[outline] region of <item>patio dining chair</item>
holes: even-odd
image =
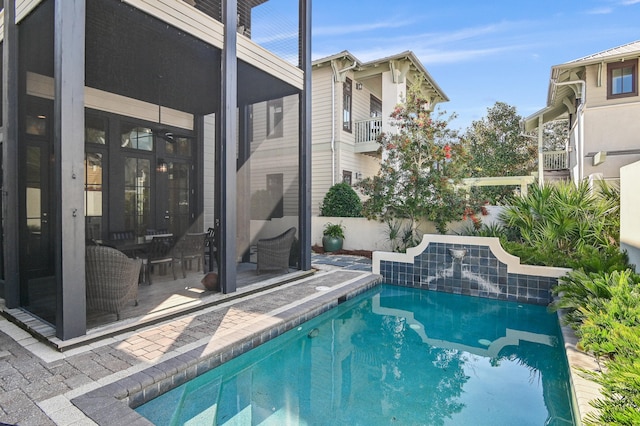
[[[149,284],[152,284],[151,272],[154,266],[158,265],[160,274],[165,275],[167,266],[171,267],[174,280],[177,279],[175,269],[175,263],[181,262],[178,254],[176,257],[174,250],[174,237],[166,235],[154,235],[149,242],[147,248],[147,280]]]
[[[283,233],[277,236],[271,238],[258,240],[257,245],[257,274],[267,271],[274,270],[285,270],[288,272],[291,247],[296,233],[296,228],[292,227]]]
[[[186,268],[188,264],[190,270],[194,260],[197,261],[197,270],[202,270],[206,274],[204,257],[205,251],[205,245],[207,233],[201,232],[203,233],[187,233],[178,243],[174,251],[179,257],[179,261],[180,261],[184,278],[186,278]]]

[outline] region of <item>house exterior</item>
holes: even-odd
[[[219,279],[222,293],[236,292],[237,265],[249,257],[249,250],[260,236],[273,236],[290,226],[296,227],[298,269],[310,270],[310,69],[311,0],[289,1],[284,9],[277,0],[4,0],[0,14],[0,37],[2,88],[1,156],[2,170],[2,231],[0,235],[0,306],[5,315],[25,314],[55,328],[57,338],[64,340],[86,334],[86,310],[85,247],[88,240],[103,241],[120,232],[132,233],[137,240],[161,229],[178,237],[215,228]],[[271,208],[267,217],[253,218],[251,212],[253,195],[261,190]],[[271,43],[285,33],[288,43]],[[277,19],[279,29],[269,24]]]
[[[363,63],[347,50],[337,54],[313,61],[312,72],[312,169],[313,173],[312,192],[312,214],[316,216],[325,195],[332,185],[344,181],[353,184],[363,178],[375,175],[380,167],[379,144],[376,140],[382,132],[394,132],[395,128],[389,125],[389,117],[396,105],[403,102],[408,88],[415,84],[419,86],[425,98],[429,100],[428,108],[432,111],[437,103],[449,101],[447,97],[412,51],[407,51],[388,57]]]
[[[570,130],[569,147],[562,153],[545,153],[540,149],[540,164],[539,175],[544,182],[545,176],[544,170],[564,168],[569,168],[571,179],[575,182],[585,179],[619,180],[621,167],[640,160],[640,147],[637,136],[640,132],[640,98],[638,92],[638,59],[640,55],[640,40],[552,67],[546,107],[526,118],[524,124],[526,132],[541,127],[544,123],[560,119],[568,119]],[[543,146],[543,132],[539,132],[539,147]],[[553,162],[559,167],[550,167]]]

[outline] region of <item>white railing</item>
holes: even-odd
[[[381,133],[382,129],[382,118],[370,118],[370,119],[355,121],[354,131],[355,143],[376,142]]]
[[[567,151],[563,150],[561,151],[551,151],[543,152],[543,164],[544,170],[564,170],[568,169],[568,155]]]

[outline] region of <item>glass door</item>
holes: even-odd
[[[170,232],[179,236],[183,235],[188,231],[191,220],[191,193],[190,189],[191,173],[191,164],[183,162],[172,162],[168,164],[167,176],[168,180],[167,185],[168,192],[167,203],[167,207],[169,226]]]
[[[35,106],[26,117],[26,129],[25,142],[21,149],[20,208],[20,271],[21,289],[20,293],[21,305],[34,314],[55,325],[56,303],[56,288],[53,238],[55,229],[54,210],[54,195],[51,187],[53,180],[53,158],[50,127],[49,112],[45,106],[39,107]]]

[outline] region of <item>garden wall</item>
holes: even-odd
[[[312,219],[312,244],[322,246],[322,231],[326,223],[342,223],[345,228],[345,237],[343,248],[347,250],[372,250],[391,251],[392,249],[388,238],[389,234],[388,227],[386,224],[373,220],[368,220],[364,218],[326,217],[313,216]],[[490,224],[498,221],[497,217],[502,209],[500,206],[487,206],[488,215],[481,217],[483,224]],[[471,220],[466,221],[454,222],[449,225],[449,234],[459,233],[466,226],[471,226]],[[419,229],[423,234],[438,234],[433,224],[429,223]]]
[[[640,193],[636,186],[640,180],[640,161],[620,168],[620,241],[621,249],[626,250],[629,256],[629,262],[636,265],[636,271],[640,271],[640,216],[638,213],[640,210]]]

